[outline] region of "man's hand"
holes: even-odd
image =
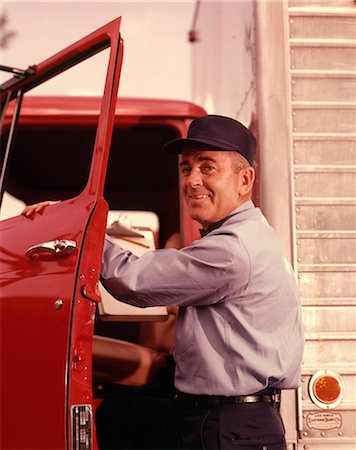
[[[43,213],[44,210],[47,206],[59,203],[59,201],[45,201],[34,204],[26,206],[24,210],[20,213],[26,217],[30,217],[33,213]]]

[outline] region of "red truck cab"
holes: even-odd
[[[155,212],[160,224],[155,246],[162,246],[172,234],[179,232],[182,246],[196,237],[196,227],[188,217],[179,194],[179,176],[176,156],[162,153],[161,147],[165,142],[185,135],[191,120],[206,113],[203,109],[189,102],[134,99],[117,99],[123,44],[120,35],[120,19],[117,19],[38,65],[20,73],[0,86],[1,106],[1,198],[5,192],[26,205],[48,199],[62,201],[29,218],[19,215],[0,221],[0,262],[1,364],[0,449],[67,449],[80,450],[96,448],[94,421],[95,394],[93,390],[92,362],[94,333],[127,339],[135,343],[139,322],[98,324],[97,306],[101,299],[98,290],[102,250],[107,221],[108,210],[134,210]],[[110,52],[103,98],[81,97],[31,97],[31,89],[109,47]]]

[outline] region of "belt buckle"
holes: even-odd
[[[273,406],[274,406],[278,403],[280,403],[280,393],[276,393],[276,392],[272,394],[271,393],[272,405]]]

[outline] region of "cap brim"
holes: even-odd
[[[163,149],[168,152],[177,154],[181,154],[185,146],[190,145],[188,144],[193,144],[198,147],[197,149],[201,148],[205,148],[221,150],[230,151],[239,151],[234,148],[224,145],[220,144],[213,140],[205,139],[180,138],[171,141],[164,145]]]

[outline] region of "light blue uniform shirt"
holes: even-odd
[[[283,389],[297,388],[300,383],[300,369],[304,342],[299,298],[294,274],[282,251],[275,233],[258,208],[248,201],[231,213],[224,223],[190,246],[179,250],[167,249],[152,251],[138,257],[122,249],[107,238],[103,255],[102,282],[112,295],[130,304],[141,307],[157,305],[179,305],[174,356],[176,362],[175,387],[185,393],[233,396],[256,393],[268,386]]]

